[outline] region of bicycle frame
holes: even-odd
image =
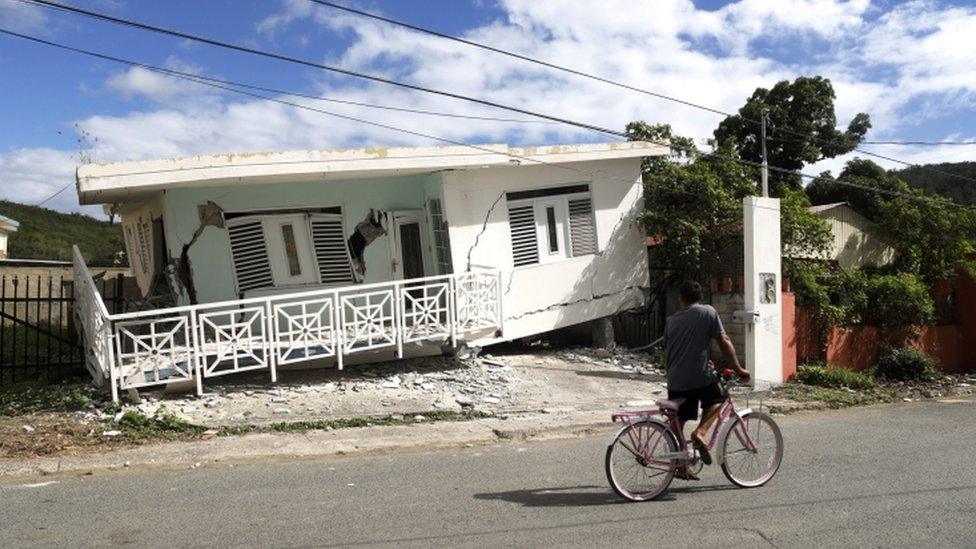
[[[660,408],[656,410],[646,410],[630,412],[617,412],[612,415],[612,421],[624,421],[628,423],[651,419],[655,416],[661,416],[665,418],[667,427],[677,440],[679,447],[678,452],[669,452],[655,455],[652,447],[649,453],[645,454],[646,448],[636,440],[630,440],[648,462],[653,461],[647,458],[654,457],[653,462],[663,465],[665,461],[676,460],[676,467],[690,464],[697,460],[693,450],[689,447],[690,440],[685,438],[676,410]],[[735,423],[728,427],[733,429],[741,443],[752,452],[757,451],[757,446],[748,430],[736,427],[742,425],[741,418],[749,413],[751,409],[736,410],[731,396],[727,396],[720,406],[717,420],[708,442],[709,452],[715,448],[730,419],[735,417]]]

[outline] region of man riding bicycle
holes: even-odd
[[[699,283],[689,280],[682,283],[680,290],[681,309],[667,318],[664,334],[664,345],[667,352],[666,365],[669,400],[684,398],[678,412],[683,438],[685,422],[698,419],[698,407],[702,409],[702,419],[691,435],[691,441],[705,464],[712,464],[705,435],[717,416],[724,396],[712,363],[709,359],[710,340],[716,340],[726,361],[742,379],[749,380],[750,374],[739,363],[732,341],[725,332],[718,314],[712,306],[701,304],[702,288]],[[687,480],[700,480],[683,466],[674,476]]]

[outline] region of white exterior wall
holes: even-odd
[[[746,367],[756,380],[778,383],[783,382],[782,367],[783,340],[782,336],[781,263],[780,203],[778,199],[750,196],[743,199],[744,210],[743,214],[745,254],[744,277],[745,281],[744,310],[759,311],[759,321],[745,326],[746,358]],[[765,272],[776,276],[772,303],[762,303],[762,276]]]
[[[6,232],[0,230],[0,259],[6,258],[7,256],[8,236]]]
[[[834,240],[829,259],[837,260],[839,266],[846,269],[862,267],[867,265],[882,266],[894,261],[895,251],[886,241],[877,226],[847,205],[842,205],[816,214],[830,225]]]
[[[647,257],[641,230],[635,220],[644,206],[639,158],[573,163],[571,169],[539,165],[507,166],[444,173],[444,206],[449,225],[454,271],[464,272],[470,264],[500,268],[502,275],[504,328],[501,339],[508,340],[532,335],[604,317],[643,304],[643,288],[648,285]],[[514,267],[505,193],[580,183],[590,183],[598,246],[597,254],[567,259],[554,263]]]

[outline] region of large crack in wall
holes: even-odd
[[[207,227],[225,228],[222,208],[211,200],[206,203],[198,206],[199,226],[195,229],[190,241],[182,245],[179,258],[175,260],[170,259],[168,268],[172,268],[175,273],[175,278],[181,288],[171,288],[175,292],[180,290],[185,291],[191,305],[198,304],[197,295],[192,273],[192,267],[189,257],[189,252],[192,247],[202,235]]]
[[[476,236],[475,241],[469,249],[467,255],[467,260],[466,271],[470,271],[472,262],[471,258],[474,250],[478,246],[481,236],[486,232],[488,223],[491,215],[494,210],[503,197],[507,194],[504,190],[495,200],[487,211],[481,230]]]
[[[567,302],[556,303],[543,308],[525,312],[518,315],[508,317],[504,320],[517,320],[528,316],[563,308],[583,303],[587,303],[611,297],[634,290],[644,290],[646,287],[638,285],[631,285],[617,291],[603,294],[598,294],[583,298]]]

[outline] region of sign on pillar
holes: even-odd
[[[782,334],[781,274],[780,200],[772,198],[751,196],[743,198],[744,252],[744,306],[745,310],[736,315],[746,326],[745,348],[746,366],[755,380],[768,381],[779,384],[783,381],[782,362],[783,341]]]

